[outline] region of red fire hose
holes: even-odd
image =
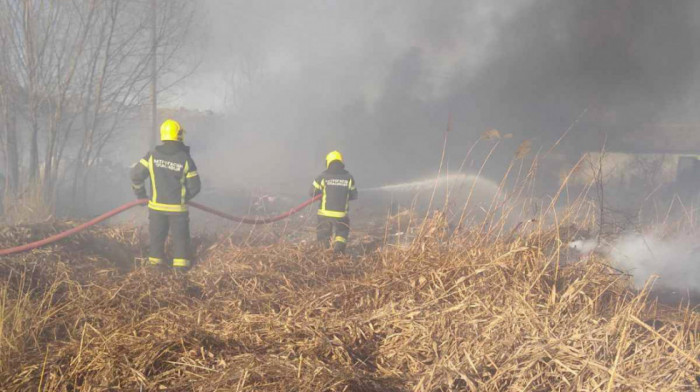
[[[296,207],[295,207],[284,213],[276,216],[268,217],[241,217],[230,215],[198,203],[192,202],[187,203],[191,206],[222,218],[237,222],[254,225],[263,224],[267,224],[279,221],[287,218],[294,214],[295,214],[307,207],[307,206],[320,199],[322,195],[318,195],[311,199],[310,199]]]
[[[138,205],[147,205],[148,199],[140,199],[125,204],[121,206],[73,228],[41,240],[23,245],[0,250],[0,256],[2,256],[19,253],[38,248],[61,240],[78,233],[107,219],[123,212]],[[193,207],[220,217],[233,221],[253,225],[273,223],[287,218],[297,213],[316,201],[320,199],[321,195],[316,196],[280,215],[271,217],[240,217],[231,215],[203,205],[195,202],[189,202],[188,204]]]

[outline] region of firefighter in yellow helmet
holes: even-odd
[[[200,192],[201,185],[196,166],[189,153],[189,147],[184,144],[184,130],[176,120],[168,119],[162,123],[160,130],[162,144],[146,154],[131,170],[132,187],[138,198],[148,198],[150,247],[149,258],[150,265],[164,265],[165,261],[164,244],[170,230],[173,247],[173,266],[177,269],[188,269],[191,265],[189,219],[186,203]],[[149,198],[143,182],[150,177],[151,190]]]
[[[349,201],[357,199],[358,195],[354,178],[345,168],[342,155],[339,151],[332,151],[326,157],[326,170],[319,175],[313,182],[310,193],[312,197],[322,193],[322,197],[318,211],[317,236],[318,241],[327,249],[333,243],[333,251],[341,253],[345,251],[350,229],[349,210]]]

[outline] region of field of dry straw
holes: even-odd
[[[697,391],[700,371],[699,315],[689,307],[665,308],[630,287],[628,277],[607,266],[604,259],[563,262],[562,243],[555,229],[541,229],[525,235],[486,241],[475,233],[454,234],[448,241],[443,230],[432,228],[405,248],[386,246],[359,256],[337,257],[305,245],[266,241],[245,247],[224,238],[199,240],[199,263],[188,275],[134,266],[134,256],[143,253],[144,242],[137,228],[99,228],[48,249],[0,259],[0,389],[8,391],[100,391],[113,390],[136,391],[547,391]],[[0,248],[21,243],[59,229],[45,226],[4,228],[0,233]]]

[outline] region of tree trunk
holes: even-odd
[[[151,124],[149,132],[150,136],[149,138],[150,146],[154,146],[157,142],[157,131],[158,127],[157,110],[157,80],[158,76],[157,61],[157,49],[158,45],[157,34],[157,8],[158,10],[157,0],[151,0],[152,13],[151,28],[151,107]]]
[[[25,0],[23,3],[23,32],[25,36],[24,41],[23,54],[26,58],[27,76],[27,80],[28,84],[27,89],[29,96],[29,114],[31,126],[31,133],[29,142],[30,146],[29,167],[29,178],[31,185],[35,185],[39,177],[39,149],[38,144],[39,122],[39,114],[40,106],[38,102],[37,77],[37,64],[34,43],[35,38],[34,34],[32,14],[33,6],[31,1]]]
[[[5,166],[7,171],[5,175],[7,187],[6,191],[12,195],[16,195],[19,188],[19,155],[17,138],[16,119],[15,115],[12,111],[8,110],[7,106],[3,106],[4,111],[3,115],[5,134],[5,153],[6,162]]]
[[[39,158],[38,137],[39,127],[36,119],[34,118],[32,120],[32,126],[30,139],[29,143],[30,143],[29,170],[28,169],[29,179],[31,183],[35,183],[39,178]],[[35,112],[32,116],[34,117],[37,114]]]
[[[42,191],[44,192],[44,200],[50,205],[54,205],[54,180],[54,170],[56,170],[55,153],[58,134],[58,123],[60,120],[60,115],[62,108],[61,102],[58,102],[53,121],[50,125],[48,133],[48,138],[45,151],[44,160],[43,183]]]

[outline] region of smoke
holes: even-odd
[[[671,237],[665,237],[658,233],[641,234],[635,233],[622,236],[601,250],[610,259],[614,266],[632,275],[635,286],[640,289],[653,276],[659,276],[654,287],[669,288],[683,291],[685,290],[700,291],[700,252],[697,239],[690,235],[675,235]],[[593,240],[581,240],[570,243],[569,247],[578,250],[582,253],[588,253],[595,249],[597,243]]]
[[[223,116],[215,136],[199,143],[207,154],[202,165],[211,172],[226,164],[225,176],[241,178],[244,184],[296,184],[322,168],[322,156],[331,149],[342,149],[360,185],[375,186],[428,176],[437,168],[449,115],[453,123],[446,163],[458,166],[469,145],[485,130],[494,128],[516,136],[502,145],[508,153],[524,139],[534,139],[537,145],[551,145],[586,108],[585,118],[571,133],[564,146],[574,161],[581,150],[601,148],[603,130],[612,144],[625,138],[626,133],[648,122],[695,121],[698,96],[693,94],[698,58],[695,42],[700,32],[698,21],[700,3],[694,0],[663,2],[656,0],[550,0],[396,1],[384,0],[286,2],[282,1],[204,0],[206,40],[197,44],[205,48],[200,70],[181,91],[180,102],[185,106],[213,110]],[[497,154],[485,174],[495,176],[511,154]],[[196,124],[190,128],[190,137],[197,138]],[[211,179],[223,186],[227,179]],[[474,161],[484,156],[477,150]]]
[[[698,54],[694,41],[698,35],[698,15],[700,3],[693,1],[660,2],[652,0],[594,0],[590,1],[536,1],[501,29],[495,45],[498,49],[492,59],[474,78],[463,80],[452,99],[466,103],[473,108],[472,115],[478,113],[482,124],[521,132],[544,141],[559,135],[576,116],[586,108],[590,109],[584,124],[573,132],[571,144],[579,148],[600,148],[601,139],[599,132],[604,131],[616,142],[624,139],[627,132],[647,122],[661,122],[669,120],[668,109],[687,100],[697,74]],[[674,113],[673,121],[679,121],[678,113]]]

